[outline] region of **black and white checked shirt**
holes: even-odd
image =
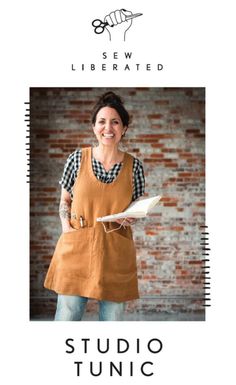
[[[72,188],[74,184],[78,171],[80,167],[82,153],[81,149],[77,149],[72,153],[69,156],[64,167],[63,175],[59,182],[62,187],[65,188],[72,196]],[[92,157],[92,165],[93,171],[98,180],[104,183],[111,183],[117,176],[121,168],[122,163],[117,163],[107,172],[104,168],[101,162]],[[132,201],[137,199],[144,194],[145,186],[145,181],[142,163],[138,158],[134,158],[133,169],[133,192]]]

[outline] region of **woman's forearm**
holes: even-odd
[[[62,226],[62,230],[63,232],[69,230],[71,226],[70,224],[71,212],[71,205],[69,201],[65,200],[61,200],[60,202],[59,209],[59,214],[61,221]]]

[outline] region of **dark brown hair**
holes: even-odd
[[[128,126],[130,122],[130,118],[129,114],[125,108],[123,104],[121,97],[116,94],[115,93],[110,91],[103,94],[99,99],[94,108],[92,112],[92,121],[93,125],[95,124],[96,120],[97,114],[101,108],[106,107],[114,108],[116,110],[120,117],[124,126]]]

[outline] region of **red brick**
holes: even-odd
[[[172,207],[177,206],[177,203],[173,202],[168,202],[170,203],[163,203],[164,206],[168,207]]]
[[[169,103],[169,100],[157,100],[156,99],[155,104],[160,105],[169,105],[170,101]]]
[[[178,231],[176,232],[180,231],[183,231],[184,229],[184,227],[182,226],[171,226],[170,229],[172,231]]]
[[[149,117],[147,118],[154,119],[159,119],[163,117],[163,115],[161,114],[152,114],[147,116]]]
[[[62,154],[50,153],[49,156],[51,158],[64,158],[64,155]]]

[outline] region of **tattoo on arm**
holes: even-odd
[[[70,219],[71,217],[70,208],[70,204],[67,202],[64,201],[60,203],[59,210],[59,214],[62,219]]]

